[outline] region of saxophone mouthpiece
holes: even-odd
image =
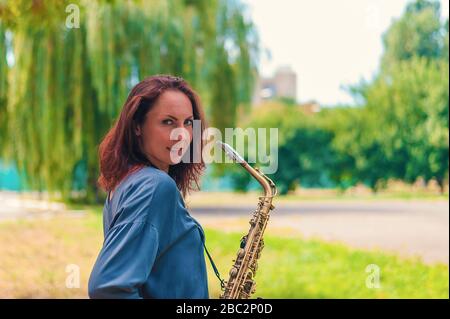
[[[229,145],[220,141],[216,141],[216,144],[221,147],[227,156],[231,159],[237,162],[243,164],[247,162]]]

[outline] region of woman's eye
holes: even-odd
[[[190,126],[193,125],[193,120],[189,119],[188,121],[187,119],[185,123]]]
[[[165,120],[164,119],[163,123],[168,125],[172,125],[173,123],[173,121],[169,119]]]

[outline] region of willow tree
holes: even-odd
[[[152,74],[167,73],[183,76],[197,89],[202,97],[211,124],[220,128],[233,126],[239,109],[248,108],[253,87],[258,51],[258,39],[252,23],[244,17],[245,7],[238,1],[212,0],[126,1],[67,1],[53,2],[18,0],[0,4],[0,127],[3,156],[17,165],[18,169],[26,175],[29,188],[54,194],[60,193],[64,199],[70,199],[75,181],[83,177],[84,199],[90,201],[99,200],[96,182],[98,171],[97,148],[101,139],[117,117],[131,87],[140,80]],[[75,27],[68,27],[69,15],[79,13],[80,23]],[[12,36],[10,43],[4,39],[7,32]],[[67,10],[69,4],[76,9],[73,13]],[[13,63],[6,64],[8,53]]]
[[[8,69],[7,64],[6,41],[6,30],[2,22],[0,20],[0,159],[2,155],[6,150],[7,121],[6,116],[7,116],[7,112],[6,108],[7,104],[7,79]]]

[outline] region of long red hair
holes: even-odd
[[[99,153],[100,175],[98,179],[99,186],[107,192],[114,190],[124,177],[144,166],[154,166],[144,154],[135,131],[138,126],[144,124],[145,116],[152,108],[159,96],[166,90],[177,90],[185,94],[192,104],[194,120],[201,120],[201,137],[206,127],[205,117],[199,97],[184,79],[168,75],[156,75],[147,78],[136,85],[130,92],[118,119],[103,139],[99,147]],[[191,155],[190,163],[181,162],[169,167],[169,175],[173,178],[184,197],[193,189],[199,189],[199,180],[205,167],[201,153],[203,149],[203,140],[194,138],[190,145]],[[200,159],[200,163],[193,163],[194,152],[200,152],[195,158]]]

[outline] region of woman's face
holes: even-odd
[[[168,172],[170,165],[179,163],[187,150],[192,140],[193,110],[192,105],[188,97],[182,92],[175,90],[165,90],[159,97],[151,109],[146,115],[146,118],[142,126],[137,129],[136,134],[142,137],[142,142],[145,154],[152,163],[160,169]]]

